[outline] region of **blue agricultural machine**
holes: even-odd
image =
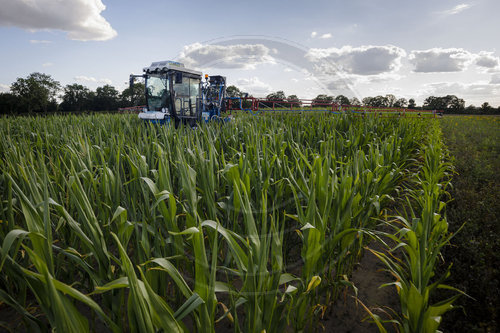
[[[145,90],[146,104],[139,116],[139,118],[149,122],[162,124],[172,122],[177,126],[182,123],[195,127],[199,121],[222,120],[227,122],[230,118],[222,118],[222,114],[225,110],[226,88],[226,78],[222,76],[211,76],[205,75],[205,80],[202,80],[202,72],[185,68],[182,63],[171,61],[162,61],[160,62],[153,62],[150,66],[143,69],[144,74],[140,75],[130,74],[130,86],[132,91],[135,78],[143,78],[145,82]]]

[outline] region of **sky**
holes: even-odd
[[[319,94],[337,95],[342,94],[350,98],[391,94],[408,99],[414,98],[419,106],[426,97],[453,94],[476,106],[486,102],[495,107],[500,106],[500,0],[349,0],[230,1],[90,0],[0,0],[0,40],[2,47],[0,54],[0,92],[6,92],[17,78],[36,72],[49,74],[63,85],[78,83],[93,89],[109,83],[121,91],[126,88],[129,74],[139,74],[154,61],[176,60],[210,75],[225,75],[228,82],[255,96],[263,96],[279,90],[305,98],[313,98]]]

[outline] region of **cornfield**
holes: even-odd
[[[134,116],[107,115],[0,118],[0,220],[0,301],[15,311],[28,331],[86,332],[90,331],[135,332],[213,332],[222,328],[236,332],[310,331],[346,286],[352,286],[348,277],[369,239],[398,241],[405,251],[401,260],[394,259],[389,253],[376,252],[394,274],[402,305],[399,330],[411,332],[434,331],[436,318],[451,306],[452,299],[437,309],[429,306],[429,291],[444,285],[431,279],[440,248],[449,241],[444,215],[435,216],[443,210],[441,182],[447,171],[438,136],[428,134],[436,132],[433,120],[361,118],[315,114],[299,117],[284,114],[255,117],[240,116],[228,124],[211,123],[194,129],[143,125]],[[396,193],[407,191],[408,205],[416,209],[390,223],[395,233],[375,231],[386,209],[394,205]],[[416,298],[420,307],[410,304]],[[382,323],[374,318],[382,332]]]

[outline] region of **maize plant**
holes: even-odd
[[[300,118],[289,114],[258,117],[239,116],[229,124],[209,123],[196,128],[145,125],[133,116],[107,115],[1,118],[0,163],[0,301],[15,311],[28,331],[84,332],[88,331],[139,332],[214,332],[223,325],[236,332],[271,332],[312,330],[348,282],[347,278],[366,244],[365,233],[375,227],[377,218],[391,201],[397,187],[410,175],[412,162],[418,157],[420,142],[427,138],[428,120],[366,118],[312,114]],[[419,257],[409,256],[413,285],[404,291],[408,296],[416,288],[423,299],[432,274],[429,270],[447,236],[434,238],[444,232],[442,218],[436,218],[439,206],[434,206],[437,197],[435,161],[429,156],[420,180],[430,182],[417,199],[427,213],[421,217],[430,227],[410,228],[416,234],[428,235],[414,244]],[[406,312],[416,311],[409,304],[402,307]],[[423,254],[417,250],[431,248],[434,252]],[[399,232],[400,237],[412,237],[410,232]]]
[[[397,216],[387,224],[393,229],[395,233],[379,233],[392,241],[393,247],[384,252],[371,250],[387,266],[387,270],[393,275],[396,280],[383,286],[396,286],[401,306],[401,314],[396,322],[402,332],[436,332],[439,326],[443,314],[453,308],[453,303],[463,292],[443,283],[449,275],[449,268],[442,276],[436,276],[436,270],[441,249],[449,243],[454,234],[448,232],[448,224],[444,214],[446,203],[442,200],[446,194],[446,188],[450,181],[449,174],[452,166],[444,161],[445,153],[441,143],[439,127],[435,125],[429,136],[422,146],[418,173],[410,181],[402,216]],[[437,288],[454,290],[455,294],[447,299],[431,304],[431,297]],[[379,326],[380,330],[385,333],[385,329]],[[379,318],[375,318],[379,325]]]

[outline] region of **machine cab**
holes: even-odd
[[[176,122],[181,121],[192,124],[201,118],[201,72],[185,68],[183,64],[171,61],[163,61],[161,62],[153,62],[150,67],[143,68],[145,81],[146,109],[138,117],[142,119],[162,123],[170,121],[173,118]]]

